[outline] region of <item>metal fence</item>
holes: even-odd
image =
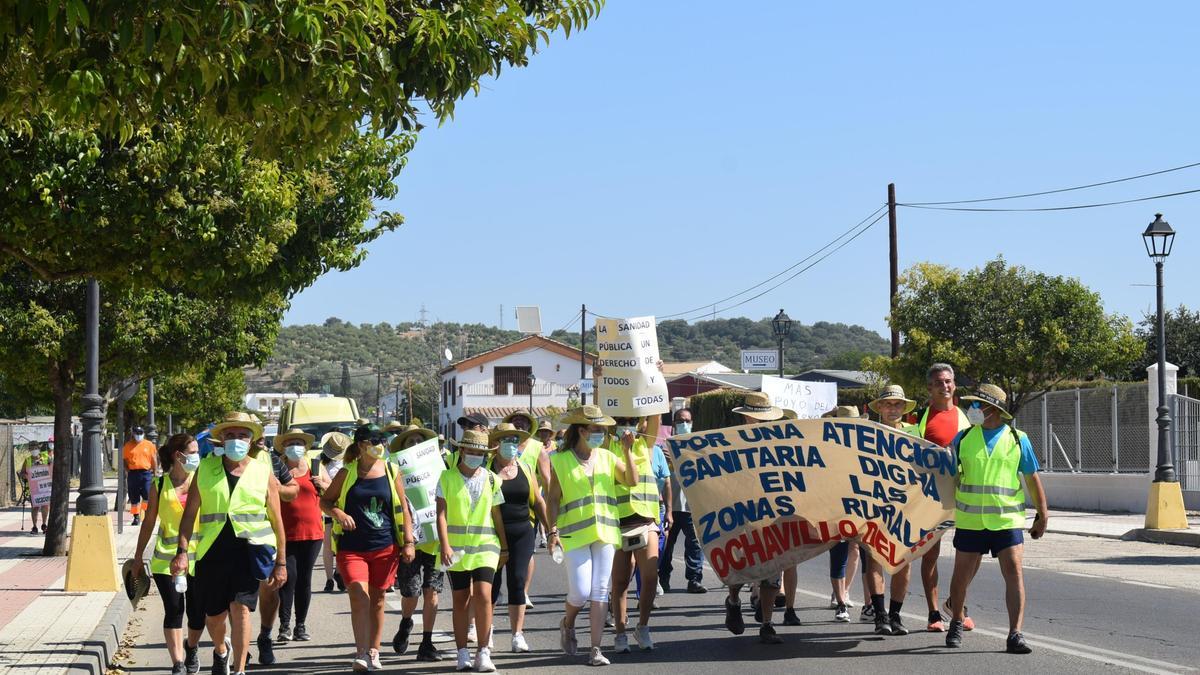
[[[18,497],[17,490],[16,463],[15,453],[12,438],[12,426],[8,424],[0,424],[0,506],[9,506],[15,503]]]
[[[1169,396],[1173,431],[1172,438],[1176,469],[1183,490],[1200,492],[1200,400],[1181,395]]]
[[[1106,387],[1052,391],[1025,405],[1017,413],[1015,425],[1029,436],[1043,470],[1061,472],[1115,473],[1145,473],[1150,470],[1149,455],[1148,393],[1144,382]]]

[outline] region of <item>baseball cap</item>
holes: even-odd
[[[485,427],[489,426],[489,419],[477,411],[469,414],[461,416],[457,421],[457,425],[464,427],[472,425],[481,425]]]

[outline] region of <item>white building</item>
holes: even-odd
[[[282,406],[285,401],[301,398],[318,398],[331,396],[331,394],[315,393],[309,393],[298,395],[293,392],[287,393],[273,392],[246,393],[243,402],[245,409],[257,415],[264,420],[278,420]]]
[[[513,411],[532,409],[534,416],[540,418],[548,416],[550,406],[565,411],[571,398],[579,396],[580,369],[580,349],[539,335],[531,335],[517,341],[449,365],[441,371],[442,389],[437,427],[449,439],[459,437],[456,421],[464,414],[482,413],[493,426]],[[585,357],[584,379],[592,380],[596,355],[588,353]]]

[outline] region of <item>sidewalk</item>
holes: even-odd
[[[0,511],[0,671],[33,675],[56,675],[62,673],[105,673],[132,608],[124,593],[66,593],[64,588],[67,557],[49,558],[40,556],[44,537],[28,533],[29,515],[25,510],[23,531],[21,511],[11,507]],[[136,544],[137,529],[127,525],[116,539],[118,557],[121,562],[131,555]],[[106,502],[111,508],[116,490],[116,478],[106,480]],[[71,511],[73,515],[76,494],[71,493]]]
[[[1091,536],[1113,539],[1144,541],[1148,542],[1200,547],[1200,515],[1189,513],[1188,519],[1191,530],[1144,530],[1145,518],[1144,514],[1120,514],[1068,511],[1051,509],[1047,531],[1051,533]],[[1028,514],[1028,520],[1031,525],[1034,511],[1030,510]]]

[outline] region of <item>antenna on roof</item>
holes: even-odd
[[[529,334],[540,335],[542,331],[541,327],[540,310],[540,306],[517,306],[515,311],[518,326],[517,329],[521,334]]]

